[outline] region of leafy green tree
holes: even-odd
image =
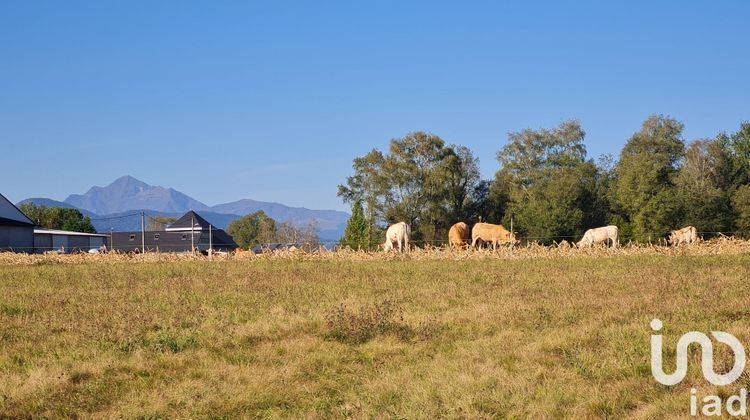
[[[33,222],[38,226],[47,227],[46,225],[49,225],[49,220],[47,216],[47,212],[48,208],[45,206],[36,206],[34,203],[28,202],[19,206],[19,210],[20,210]]]
[[[611,192],[615,179],[615,168],[616,164],[615,159],[612,155],[608,154],[599,157],[596,164],[596,177],[593,195],[593,201],[585,215],[584,225],[587,227],[595,227],[613,223],[612,200],[612,196]]]
[[[92,224],[91,220],[89,216],[83,216],[79,210],[68,208],[58,208],[57,221],[58,219],[62,230],[89,233],[96,233],[96,231]]]
[[[235,220],[230,223],[226,231],[235,241],[241,248],[249,248],[258,245],[263,245],[277,242],[277,234],[276,222],[265,214],[262,210],[256,212]]]
[[[540,242],[549,242],[555,239],[577,237],[591,221],[586,218],[596,203],[595,197],[597,177],[597,167],[591,162],[586,160],[586,151],[583,141],[585,134],[577,120],[570,120],[551,130],[546,129],[538,130],[525,129],[520,132],[509,134],[509,141],[496,155],[502,167],[495,176],[494,186],[496,201],[507,200],[503,220],[506,225],[513,219],[515,229]]]
[[[744,231],[750,230],[750,197],[749,193],[750,185],[750,122],[743,122],[737,132],[731,134],[721,133],[717,138],[717,142],[723,150],[726,162],[722,167],[721,178],[730,201],[732,217],[732,228]]]
[[[730,230],[732,222],[732,217],[730,197],[727,191],[726,179],[723,175],[727,172],[725,167],[728,163],[728,158],[720,141],[707,139],[694,141],[689,144],[681,167],[676,177],[675,183],[677,188],[681,217],[681,225],[693,225],[700,231],[719,232]]]
[[[464,221],[470,224],[481,221],[491,220],[491,215],[496,214],[496,209],[498,206],[493,205],[495,197],[492,194],[494,182],[488,180],[479,180],[471,191],[470,202],[467,215]],[[501,212],[497,220],[503,217]],[[504,208],[499,208],[500,212],[504,211]],[[506,203],[503,200],[500,205]]]
[[[385,197],[385,218],[388,223],[403,221],[410,225],[415,236],[429,240],[435,237],[435,225],[443,215],[443,199],[447,194],[443,177],[448,171],[442,166],[446,164],[449,153],[442,139],[437,136],[422,132],[417,132],[400,139],[391,140],[389,153],[385,158],[381,174],[382,182],[390,187]]]
[[[436,192],[434,196],[441,196],[440,190],[444,187],[444,201],[442,205],[446,210],[436,209],[439,223],[441,217],[447,219],[447,222],[465,221],[470,218],[475,205],[473,201],[482,198],[475,196],[480,183],[480,176],[478,164],[478,159],[474,157],[470,149],[464,146],[450,145],[443,163],[439,167],[438,172],[434,178]]]
[[[360,201],[356,201],[352,208],[352,214],[347,224],[343,238],[341,240],[341,246],[347,246],[356,250],[363,249],[367,250],[373,244],[369,243],[368,226],[367,221],[364,215],[364,211]]]
[[[91,233],[96,233],[89,216],[84,216],[78,209],[70,208],[37,206],[33,203],[28,202],[20,206],[20,210],[35,223],[39,226],[49,229],[56,229],[76,232]]]
[[[338,194],[344,202],[353,204],[359,202],[363,205],[367,227],[367,243],[371,245],[377,242],[378,238],[376,236],[379,232],[378,226],[384,219],[383,215],[385,205],[384,201],[388,190],[385,179],[381,174],[385,158],[381,151],[374,149],[364,156],[355,158],[353,162],[354,175],[347,177],[346,185],[338,185]]]
[[[354,160],[354,175],[347,178],[346,185],[339,185],[339,195],[346,202],[353,204],[358,200],[363,204],[368,225],[370,244],[376,243],[374,237],[379,225],[403,221],[410,224],[415,239],[429,241],[443,239],[452,223],[469,217],[472,207],[471,203],[472,193],[479,179],[478,163],[468,148],[446,144],[440,137],[424,132],[413,132],[404,137],[392,140],[387,155],[375,149],[365,156]]]
[[[649,116],[640,129],[629,139],[622,151],[615,171],[616,179],[613,190],[613,204],[616,212],[627,226],[623,230],[631,232],[633,241],[643,242],[656,239],[680,224],[680,208],[675,187],[675,178],[678,171],[678,164],[686,152],[682,137],[683,124],[673,119],[660,115]]]
[[[734,227],[740,231],[744,232],[744,236],[748,236],[746,232],[750,232],[750,185],[744,185],[737,188],[731,196],[731,201],[735,212]]]
[[[725,169],[722,175],[727,183],[730,190],[736,189],[741,186],[750,184],[750,122],[743,122],[737,132],[731,134],[721,133],[717,138],[717,142],[723,149],[727,160]]]

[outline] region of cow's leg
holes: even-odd
[[[404,239],[404,247],[406,252],[410,251],[409,250],[409,241],[408,237]]]
[[[476,248],[476,244],[477,244],[478,237],[476,237],[472,239],[471,248],[474,249]]]

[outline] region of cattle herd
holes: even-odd
[[[475,249],[484,245],[492,245],[494,250],[499,245],[516,243],[516,238],[514,234],[499,224],[477,223],[471,228],[464,222],[458,222],[451,227],[448,233],[448,243],[451,248],[462,249]],[[615,248],[619,246],[619,230],[616,225],[607,226],[589,229],[585,232],[581,240],[574,244],[578,247],[590,247],[602,244]],[[411,232],[410,226],[404,222],[400,222],[387,227],[386,238],[383,248],[386,252],[393,250],[408,251]],[[691,225],[681,229],[672,231],[668,238],[669,244],[675,246],[683,244],[690,244],[698,241],[697,229]]]

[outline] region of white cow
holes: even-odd
[[[619,230],[617,226],[612,225],[603,227],[594,228],[587,230],[580,241],[576,245],[579,247],[593,246],[597,244],[611,242],[612,247],[616,248],[619,244]]]
[[[404,222],[400,222],[389,226],[386,232],[386,239],[383,245],[385,253],[397,247],[399,252],[406,250],[408,251],[410,231],[409,225]]]
[[[669,243],[674,246],[678,246],[682,244],[690,244],[698,241],[697,229],[692,226],[688,226],[681,229],[672,231],[669,237]]]

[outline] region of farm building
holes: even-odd
[[[14,205],[0,193],[0,251],[7,250],[26,252],[32,252],[34,243],[34,223]]]
[[[193,211],[189,211],[162,231],[155,231],[115,232],[111,234],[111,249],[122,252],[141,251],[143,242],[147,251],[172,252],[189,252],[193,246],[197,251],[206,251],[211,248],[215,251],[232,251],[236,249],[237,245],[232,238],[224,230],[214,227],[202,217]]]
[[[38,228],[33,230],[34,249],[36,253],[42,253],[48,251],[58,251],[63,253],[84,252],[94,249],[99,249],[103,246],[107,245],[109,235],[75,232],[60,230],[46,229]]]

